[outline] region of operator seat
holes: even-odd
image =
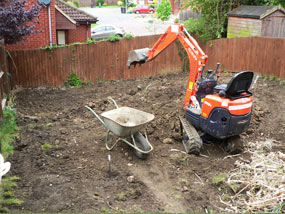
[[[228,98],[232,100],[244,97],[248,97],[252,95],[252,93],[248,91],[251,85],[254,74],[252,71],[245,71],[238,73],[232,77],[232,78],[228,84],[222,84],[215,86],[214,91],[220,95],[220,96]]]

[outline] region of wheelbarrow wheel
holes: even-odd
[[[144,151],[148,151],[152,149],[151,148],[148,143],[144,136],[139,132],[134,135],[134,138],[136,142],[137,147],[142,150]],[[147,153],[143,153],[135,149],[134,148],[134,152],[137,157],[141,159],[146,159],[148,155]]]

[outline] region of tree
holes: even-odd
[[[161,21],[165,21],[169,20],[169,18],[171,14],[172,8],[170,2],[166,0],[162,0],[162,1],[158,6],[156,10],[156,12],[158,19],[163,20]]]
[[[41,32],[35,29],[35,24],[39,22],[35,19],[39,16],[40,11],[43,7],[38,4],[34,5],[28,9],[24,8],[27,6],[27,0],[10,0],[3,4],[3,0],[1,0],[2,6],[0,9],[0,39],[4,39],[5,44],[14,44],[22,40],[26,39],[25,36],[36,33]]]
[[[184,0],[184,8],[190,7],[194,12],[201,13],[201,18],[197,19],[190,19],[185,22],[185,25],[190,34],[194,34],[201,38],[202,40],[207,41],[224,37],[226,37],[227,29],[227,12],[228,12],[241,5],[272,5],[285,4],[285,0]]]

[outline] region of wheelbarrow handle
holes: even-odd
[[[115,100],[110,97],[107,99],[112,102],[113,102],[113,103],[117,109],[118,108],[119,108]]]
[[[91,110],[91,114],[92,112],[96,118],[108,129],[109,129],[107,125],[105,123],[100,117],[98,114],[93,111],[93,109],[89,108],[91,107],[85,106],[90,112]]]

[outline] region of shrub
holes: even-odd
[[[79,8],[79,2],[75,0],[73,3],[73,7],[74,6],[78,8]]]
[[[125,34],[124,38],[129,39],[131,39],[133,37],[132,34]]]
[[[157,5],[155,4],[151,4],[148,6],[154,9],[158,8],[157,7]]]
[[[122,1],[118,1],[117,3],[119,6],[123,6],[123,2]]]
[[[136,8],[135,7],[138,5],[134,3],[130,3],[129,6],[130,7]]]
[[[157,6],[156,12],[158,19],[163,20],[161,21],[165,21],[169,20],[171,14],[172,8],[170,2],[166,0],[162,0],[161,4],[159,4],[158,8]]]
[[[100,3],[102,6],[104,4],[104,0],[97,0],[96,3],[98,7]]]
[[[66,86],[74,87],[81,86],[82,84],[82,82],[74,72],[72,72],[69,76],[67,81],[65,83]]]
[[[108,4],[107,3],[103,3],[103,6],[107,6]]]
[[[118,41],[122,38],[120,36],[116,35],[110,35],[107,39],[107,41],[114,42]]]
[[[5,160],[10,154],[14,153],[13,152],[13,146],[11,145],[14,140],[18,135],[16,132],[18,129],[15,119],[16,119],[16,112],[12,107],[8,106],[4,109],[3,113],[4,119],[0,123],[0,138],[1,152]],[[19,205],[24,202],[20,200],[15,198],[15,187],[17,187],[16,179],[20,179],[18,177],[5,175],[6,176],[2,179],[2,183],[0,183],[0,212],[8,212],[8,210],[7,206],[12,205]]]
[[[16,111],[12,108],[8,106],[7,106],[3,112],[4,119],[0,124],[0,132],[1,152],[5,160],[10,154],[14,153],[13,152],[13,148],[15,148],[11,145],[13,141],[18,135],[16,132],[17,128],[18,129],[15,121],[16,117]]]

